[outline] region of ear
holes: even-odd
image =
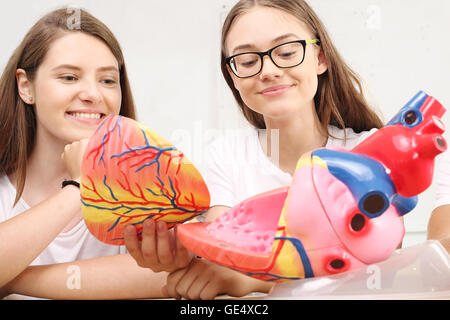
[[[35,99],[34,98],[34,93],[33,86],[31,82],[28,78],[25,70],[21,69],[17,69],[16,72],[16,80],[19,94],[21,98],[25,104],[33,104]]]
[[[327,65],[325,54],[324,54],[322,49],[320,48],[319,50],[317,62],[317,74],[320,75],[326,72],[328,68]]]

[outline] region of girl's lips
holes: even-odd
[[[273,86],[265,89],[260,92],[262,95],[267,96],[276,96],[284,94],[284,93],[290,89],[293,85],[276,85],[278,86]]]

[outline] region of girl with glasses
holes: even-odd
[[[245,199],[270,190],[290,185],[298,159],[304,153],[320,147],[341,146],[352,148],[384,124],[368,104],[363,94],[362,85],[357,75],[343,60],[334,46],[323,24],[308,4],[302,0],[241,0],[230,11],[223,25],[221,61],[222,73],[244,116],[253,127],[249,134],[228,136],[220,139],[211,145],[208,156],[206,179],[211,195],[211,207],[207,214],[207,220],[211,221],[227,210]],[[169,275],[167,288],[169,295],[196,298],[210,298],[219,293],[239,295],[252,291],[268,291],[272,285],[266,283],[262,284],[204,261],[194,259],[182,249],[171,251],[168,235],[163,224],[159,227],[164,231],[160,234],[151,221],[144,229],[144,240],[140,249],[132,228],[128,229],[127,248],[141,266],[147,266],[156,271],[164,270],[173,272]],[[178,270],[183,265],[187,267]]]
[[[149,270],[137,267],[135,261],[125,253],[125,248],[103,244],[90,234],[81,216],[80,190],[75,183],[80,181],[81,158],[88,139],[105,116],[112,114],[119,114],[135,119],[135,110],[122,51],[115,37],[103,23],[85,11],[78,8],[78,25],[74,19],[74,11],[65,8],[49,12],[33,26],[11,57],[4,70],[0,82],[0,297],[14,293],[34,297],[64,299],[74,298],[81,299],[136,298],[162,297],[161,288],[166,278],[165,273],[155,274]],[[61,183],[67,179],[73,182],[62,188]],[[25,298],[22,296],[12,295],[8,298]]]

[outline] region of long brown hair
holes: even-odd
[[[123,54],[117,40],[110,30],[101,22],[83,9],[77,9],[79,21],[75,24],[69,23],[73,17],[73,10],[62,8],[51,12],[42,17],[28,32],[11,57],[3,72],[0,82],[0,169],[6,174],[16,173],[17,180],[15,205],[22,195],[25,183],[27,161],[35,146],[36,120],[33,108],[25,104],[20,97],[16,81],[16,70],[20,68],[26,71],[27,78],[32,81],[52,42],[70,32],[82,32],[102,40],[110,49],[118,62],[120,75],[120,82],[122,94],[122,100],[120,112],[121,115],[135,119],[136,115],[134,103],[124,61]]]
[[[224,23],[222,30],[222,38],[221,67],[223,75],[246,119],[255,127],[261,129],[266,128],[263,116],[249,108],[244,102],[239,92],[234,86],[232,78],[227,69],[226,61],[227,55],[225,43],[230,29],[235,19],[256,6],[260,6],[278,9],[291,14],[306,25],[316,38],[320,39],[320,45],[326,60],[328,70],[318,77],[318,88],[314,100],[317,115],[320,121],[323,132],[328,132],[328,125],[333,125],[342,129],[348,127],[357,132],[383,127],[383,122],[369,106],[363,94],[361,82],[358,75],[349,67],[341,57],[332,43],[324,25],[309,5],[304,0],[241,0],[231,9]]]

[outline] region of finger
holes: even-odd
[[[160,264],[158,260],[156,249],[156,238],[155,223],[153,219],[148,219],[143,223],[142,238],[142,253],[145,266],[151,268],[154,272],[158,272],[162,271]]]
[[[143,262],[143,257],[142,257],[140,245],[137,237],[137,233],[136,229],[133,225],[129,225],[124,228],[124,235],[125,245],[128,252],[136,261],[139,266],[141,266]]]
[[[187,272],[184,276],[178,283],[175,288],[176,293],[180,296],[186,299],[192,299],[188,294],[190,288],[195,281],[197,277],[197,274],[194,274]]]
[[[194,258],[194,254],[181,245],[177,242],[176,254],[175,259],[176,259],[175,264],[178,268],[183,268],[189,265],[193,258]]]
[[[166,288],[168,295],[176,299],[180,299],[181,297],[179,293],[177,292],[176,288],[178,284],[182,278],[187,272],[189,268],[185,268],[183,269],[179,269],[173,272],[168,275],[167,280]]]
[[[221,289],[220,285],[214,281],[208,281],[202,289],[199,295],[198,299],[205,300],[211,300],[213,299],[221,293],[220,291]]]
[[[164,266],[169,267],[169,271],[173,271],[170,269],[174,269],[172,265],[174,263],[174,259],[170,244],[169,235],[166,223],[162,221],[158,221],[156,225],[157,225],[157,254],[160,264]]]
[[[187,271],[179,281],[177,285],[176,286],[176,292],[185,298],[192,299],[189,294],[190,290],[192,286],[197,280],[203,271],[204,264],[197,264],[195,259],[192,264],[191,263],[187,269],[186,267]]]
[[[175,230],[175,239],[176,247],[175,260],[175,264],[178,268],[182,268],[186,267],[190,263],[194,256],[194,254],[185,248],[179,240],[177,236],[177,226],[176,225]]]
[[[205,272],[205,273],[202,272],[197,274],[197,276],[192,282],[186,293],[186,294],[189,299],[196,300],[200,299],[203,291],[211,281],[215,280],[211,278],[211,274],[209,272]]]

